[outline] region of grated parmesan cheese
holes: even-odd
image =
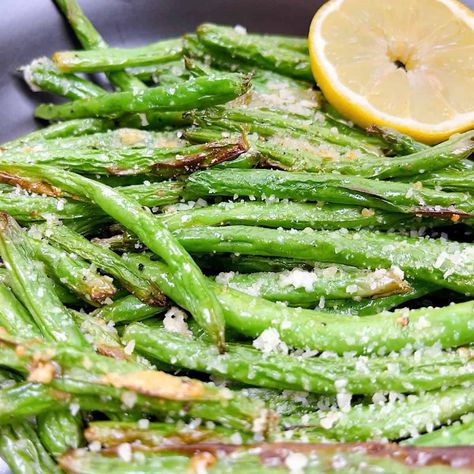
[[[288,468],[291,474],[303,474],[305,468],[308,464],[308,459],[305,454],[301,453],[292,452],[286,457],[285,462],[286,467]]]
[[[304,288],[308,292],[312,291],[315,283],[318,279],[318,277],[315,272],[308,271],[297,268],[290,271],[283,272],[280,277],[280,284],[285,287],[288,286],[292,286],[296,289],[300,288]]]
[[[123,443],[118,446],[117,451],[118,456],[125,462],[130,462],[132,459],[132,451],[130,443]]]
[[[167,331],[178,333],[188,338],[192,338],[192,333],[189,329],[185,320],[187,316],[182,310],[176,307],[171,307],[165,314],[163,322],[164,327]]]
[[[274,352],[288,353],[288,347],[285,343],[280,340],[280,336],[278,331],[274,328],[266,328],[253,342],[253,346],[258,349],[267,354]]]

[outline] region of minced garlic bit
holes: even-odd
[[[192,338],[192,332],[190,331],[186,322],[187,315],[180,309],[176,307],[171,307],[165,314],[163,322],[164,327],[167,331],[178,333],[188,338]]]
[[[29,382],[33,382],[45,384],[50,383],[53,379],[56,373],[56,370],[53,364],[48,362],[45,363],[39,362],[30,372],[28,379]]]
[[[363,208],[361,212],[361,215],[364,217],[373,217],[375,215],[375,211],[372,209],[367,208]]]
[[[128,128],[122,128],[117,131],[117,135],[120,142],[120,144],[128,146],[136,145],[144,141],[146,137],[145,133],[139,130]]]
[[[409,323],[409,316],[410,312],[408,308],[403,308],[399,311],[399,315],[397,319],[397,323],[401,325],[403,327],[407,326]]]

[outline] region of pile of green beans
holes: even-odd
[[[474,244],[473,129],[430,147],[394,130],[374,125],[365,131],[349,122],[328,104],[312,78],[305,38],[247,33],[244,28],[204,24],[190,34],[134,48],[109,48],[75,0],[54,0],[84,49],[80,51],[60,51],[21,68],[29,87],[65,98],[65,102],[38,105],[34,116],[49,122],[44,128],[0,145],[0,454],[14,474],[203,472],[300,473],[371,472],[392,473],[467,473],[474,468],[474,392]],[[105,73],[111,84],[111,91],[93,82],[95,73]]]

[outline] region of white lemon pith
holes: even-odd
[[[315,15],[310,28],[309,43],[312,69],[316,80],[329,102],[348,118],[365,127],[374,123],[392,127],[426,143],[435,143],[445,139],[451,135],[474,127],[474,13],[456,0],[330,0]]]

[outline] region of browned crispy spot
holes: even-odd
[[[109,373],[103,376],[100,381],[104,384],[111,385],[117,388],[124,388],[144,395],[172,400],[191,400],[204,398],[205,394],[204,385],[200,381],[183,378],[179,378],[160,371],[145,370],[126,374]]]
[[[98,277],[95,275],[85,275],[84,282],[87,287],[87,294],[92,302],[103,304],[110,298],[114,296],[117,290],[113,284],[112,281],[108,281],[105,277]]]
[[[172,175],[177,175],[195,171],[199,169],[204,169],[222,162],[231,160],[236,158],[249,149],[249,146],[244,134],[238,142],[224,144],[215,141],[204,145],[205,149],[203,152],[185,156],[167,161],[158,162],[153,165],[154,170],[166,170],[170,171]]]
[[[148,292],[138,292],[135,287],[128,285],[126,281],[122,281],[122,286],[128,291],[133,294],[139,299],[145,303],[151,306],[157,306],[161,307],[167,305],[167,299],[165,295],[160,291],[157,285],[151,283],[149,284],[150,288]]]
[[[168,301],[165,295],[161,293],[157,288],[153,293],[143,299],[144,302],[151,306],[155,306],[162,307],[167,305]]]
[[[63,195],[62,190],[50,184],[45,181],[38,179],[30,178],[26,178],[9,174],[5,172],[0,172],[0,182],[6,183],[14,186],[18,186],[31,192],[38,194],[42,194],[55,197],[59,197]]]
[[[103,446],[112,447],[125,442],[133,443],[138,441],[143,445],[152,447],[156,445],[158,441],[169,445],[184,444],[190,444],[219,442],[220,435],[213,431],[200,428],[194,429],[187,429],[182,431],[178,431],[168,433],[161,438],[161,436],[156,436],[152,430],[144,430],[134,426],[120,426],[116,428],[112,428],[104,432],[102,429],[90,424],[84,432],[85,437],[88,442],[100,441]]]
[[[414,209],[414,213],[418,216],[427,217],[434,217],[444,219],[449,219],[455,222],[472,217],[472,214],[456,209],[442,208],[435,206],[423,206]]]
[[[62,391],[57,389],[51,388],[49,388],[48,393],[54,398],[59,401],[67,401],[71,399],[72,398],[71,394]]]
[[[370,456],[391,458],[407,465],[425,466],[434,465],[445,465],[462,468],[474,468],[474,447],[470,446],[436,448],[401,446],[394,444],[372,443],[355,443],[351,444],[341,443],[330,444],[286,442],[278,442],[243,446],[214,443],[154,447],[146,449],[158,452],[172,451],[190,455],[197,453],[207,452],[216,455],[228,454],[250,450],[259,453],[261,461],[264,465],[274,465],[283,464],[289,452],[295,452],[333,455],[339,453],[358,453]]]
[[[378,298],[395,294],[400,294],[409,292],[412,288],[408,282],[399,276],[396,272],[389,270],[386,272],[386,276],[391,280],[382,286],[377,286],[374,290],[373,298]]]
[[[396,321],[400,326],[404,327],[408,326],[409,322],[409,317],[407,316],[399,316]]]
[[[98,344],[96,347],[96,351],[97,353],[105,356],[108,357],[120,360],[126,360],[128,357],[122,348],[118,347],[113,347],[108,345],[102,344]]]

